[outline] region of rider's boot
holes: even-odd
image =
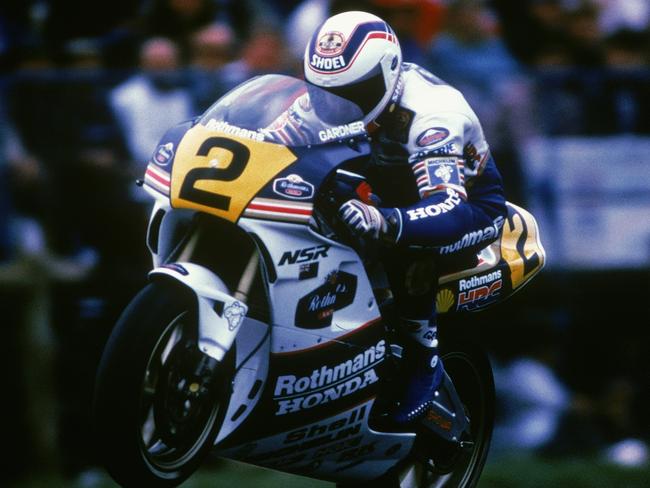
[[[404,384],[398,389],[399,395],[397,406],[392,414],[393,421],[399,424],[406,424],[415,421],[424,414],[433,400],[435,391],[441,386],[444,372],[438,351],[437,328],[435,318],[427,320],[407,320],[407,329],[402,345],[402,356],[400,363],[398,377]]]

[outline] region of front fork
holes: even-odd
[[[221,362],[232,346],[238,331],[248,311],[247,305],[229,294],[225,285],[221,279],[211,271],[200,265],[188,262],[176,262],[157,267],[148,274],[152,278],[163,276],[173,279],[193,292],[196,298],[197,306],[198,332],[198,344],[199,350],[218,361]]]

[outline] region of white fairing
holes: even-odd
[[[351,405],[347,395],[369,391],[379,378],[375,373],[383,362],[385,342],[382,337],[360,347],[350,337],[381,318],[368,276],[358,255],[352,248],[326,238],[304,225],[241,217],[237,225],[256,236],[265,246],[266,264],[272,263],[273,279],[265,272],[270,308],[269,324],[246,316],[249,307],[232,296],[224,283],[215,273],[200,265],[184,261],[160,265],[149,274],[173,279],[194,292],[198,303],[199,349],[221,362],[234,344],[235,366],[231,394],[221,429],[214,441],[215,450],[221,456],[288,471],[303,470],[311,477],[325,479],[358,480],[379,476],[410,451],[416,436],[412,433],[374,432],[367,422],[376,398],[370,392],[361,402]],[[374,358],[358,372],[349,373],[339,381],[306,391],[303,395],[285,399],[279,391],[288,374],[303,374],[292,368],[278,376],[274,357],[292,357],[295,352],[305,360],[314,348],[328,344],[351,344],[347,352],[327,358],[323,363],[308,363],[308,370],[332,370],[365,356]],[[263,414],[286,427],[250,442],[221,447],[262,413],[258,407],[267,407],[269,400],[272,407]],[[304,416],[304,424],[289,427],[286,419],[293,415]],[[308,399],[319,399],[320,414],[316,417],[308,415],[315,406]],[[299,316],[302,308],[307,318]]]
[[[331,478],[333,473],[347,480],[361,480],[381,476],[391,464],[390,458],[399,459],[406,456],[411,449],[414,435],[410,433],[388,433],[372,431],[368,423],[374,399],[357,405],[350,409],[278,434],[258,439],[254,445],[247,445],[228,450],[220,451],[221,455],[243,458],[248,462],[276,469],[281,469],[293,465],[299,465],[306,475],[318,477]],[[382,457],[376,454],[391,450],[391,456]],[[364,462],[355,462],[365,456]]]
[[[229,435],[246,420],[261,396],[267,378],[269,366],[270,338],[270,330],[268,325],[256,320],[246,317],[241,326],[236,338],[236,373],[232,384],[237,386],[233,389],[224,422],[215,441],[216,445]]]
[[[329,394],[345,403],[347,386],[353,385],[361,391],[368,386],[350,375],[337,383],[304,391],[305,398],[322,398],[330,413],[322,417],[323,413],[304,424],[246,443],[227,448],[218,447],[242,423],[239,414],[244,418],[253,408],[260,395],[254,382],[262,382],[267,392],[273,392],[271,416],[282,424],[288,416],[309,412],[312,407],[310,400],[300,403],[300,394],[284,401],[277,396],[283,379],[269,374],[269,357],[293,357],[296,352],[304,353],[329,343],[346,343],[350,334],[379,319],[380,315],[366,271],[356,252],[350,248],[314,232],[308,226],[241,218],[239,226],[257,235],[264,244],[274,269],[268,287],[271,309],[271,335],[262,337],[262,331],[246,320],[237,339],[237,348],[244,333],[248,332],[256,336],[251,342],[260,346],[241,368],[234,382],[233,395],[224,426],[215,443],[219,455],[267,467],[291,471],[295,469],[315,478],[365,479],[380,476],[394,463],[408,454],[415,437],[413,433],[386,433],[373,431],[367,422],[375,400],[372,395],[356,405],[325,403]],[[354,300],[328,308],[327,294],[313,293],[343,274],[355,276]],[[327,310],[329,325],[311,328],[299,327],[301,303],[305,304],[309,314]],[[330,370],[365,354],[352,346],[347,354],[328,358],[325,363],[314,363],[313,368]],[[377,351],[376,362],[368,365],[357,377],[371,377],[384,356]],[[384,343],[382,338],[375,349],[383,351]],[[251,391],[255,392],[253,401],[246,395]],[[305,277],[305,269],[311,270]]]
[[[277,353],[306,349],[330,340],[380,318],[380,313],[363,265],[355,251],[348,247],[324,237],[310,230],[308,226],[248,219],[242,219],[239,224],[244,229],[261,237],[266,245],[277,274],[277,280],[269,285],[273,332],[271,351]],[[333,312],[331,323],[328,327],[308,328],[296,327],[296,311],[299,307],[299,301],[311,291],[326,283],[328,278],[340,272],[348,273],[356,278],[356,291],[353,302]],[[321,303],[327,300],[326,296],[314,298],[306,307],[311,312],[318,313],[318,308],[325,308]],[[317,268],[317,275],[307,278],[301,278],[301,267],[310,265]]]
[[[218,276],[202,266],[193,263],[179,262],[156,268],[150,272],[150,276],[161,275],[166,275],[178,281],[192,290],[196,295],[198,307],[199,331],[199,348],[204,352],[215,359],[221,361],[232,345],[248,310],[247,306],[227,293],[226,286]]]
[[[142,187],[152,198],[154,202],[149,219],[150,223],[147,230],[147,244],[151,240],[149,235],[152,229],[151,222],[159,211],[167,211],[171,210],[171,205],[168,196],[165,196],[154,190],[149,186],[145,184]],[[161,257],[154,250],[149,247],[149,249],[152,259],[153,267],[155,268],[161,265]]]

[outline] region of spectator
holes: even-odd
[[[497,20],[480,0],[459,0],[448,6],[442,32],[431,41],[427,66],[434,73],[463,92],[471,105],[477,108],[477,114],[482,121],[484,130],[491,143],[491,150],[501,170],[509,200],[525,206],[524,185],[522,179],[519,150],[528,138],[535,133],[530,116],[532,103],[531,84],[519,63],[509,52],[499,36],[499,25]]]
[[[181,66],[178,47],[173,41],[163,38],[152,38],[143,43],[140,52],[140,70],[124,82],[113,89],[109,95],[110,105],[120,126],[122,135],[126,143],[133,166],[134,174],[139,174],[154,150],[160,138],[169,127],[180,121],[191,118],[194,114],[194,108],[189,91],[182,86],[178,71]]]
[[[70,161],[50,176],[60,191],[58,199],[63,207],[63,213],[59,214],[68,216],[63,222],[57,221],[59,227],[69,227],[68,238],[74,240],[71,245],[82,250],[88,248],[97,253],[98,264],[111,273],[117,273],[121,266],[134,265],[140,260],[140,255],[132,246],[133,242],[124,215],[132,216],[136,220],[129,194],[134,179],[133,172],[124,161],[128,161],[128,151],[108,100],[110,89],[108,74],[104,69],[101,47],[96,39],[79,39],[67,43],[65,54],[67,76],[61,84],[61,92],[58,98],[60,105],[66,108],[59,132],[65,129]],[[122,221],[123,234],[116,236],[108,222],[113,222]]]
[[[359,10],[374,13],[371,0],[303,0],[292,12],[287,19],[283,31],[292,61],[296,66],[296,73],[302,73],[302,65],[304,52],[309,40],[318,26],[330,16],[344,11]]]
[[[268,9],[261,0],[152,0],[144,11],[141,20],[145,35],[149,37],[167,37],[176,43],[180,51],[181,60],[184,64],[189,60],[193,35],[198,31],[216,22],[228,25],[233,31],[236,38],[242,40],[248,39],[252,32],[252,27],[261,19],[270,19],[275,17],[274,12]]]
[[[37,44],[22,49],[18,57],[19,64],[13,77],[8,80],[4,102],[6,102],[5,149],[6,166],[12,208],[15,213],[12,226],[12,245],[17,253],[34,255],[43,253],[47,247],[61,253],[69,252],[69,247],[61,245],[61,235],[66,232],[56,228],[56,220],[58,201],[58,188],[53,184],[52,175],[69,156],[67,142],[61,137],[66,128],[62,124],[65,112],[54,108],[59,104],[60,86],[53,82],[53,64],[44,47]]]
[[[33,256],[44,254],[51,243],[46,237],[43,222],[44,218],[43,211],[37,207],[53,203],[45,196],[52,193],[47,191],[47,184],[43,164],[26,150],[11,121],[3,114],[0,126],[0,173],[2,189],[0,193],[0,261],[26,255]]]
[[[474,86],[481,85],[487,90],[494,92],[498,84],[521,74],[519,65],[509,52],[499,36],[499,25],[497,20],[488,9],[484,7],[480,0],[458,0],[448,7],[442,32],[430,42],[430,66],[444,79],[456,78],[460,81],[467,80]],[[495,82],[489,81],[496,77]]]
[[[20,53],[28,46],[32,46],[38,43],[39,39],[39,33],[34,27],[30,13],[30,2],[4,2],[0,3],[0,73],[15,69],[19,64]]]
[[[61,57],[66,55],[67,46],[70,41],[82,38],[95,40],[101,47],[102,53],[106,50],[113,61],[119,62],[119,56],[125,56],[131,61],[129,53],[133,47],[137,35],[133,21],[139,14],[146,0],[113,0],[109,2],[92,2],[61,0],[50,0],[43,2],[30,1],[34,25],[42,24],[42,36],[49,48],[55,62],[61,61]]]
[[[280,73],[295,74],[296,67],[291,64],[283,38],[273,26],[259,25],[255,29],[243,47],[239,58],[223,67],[221,74],[225,89],[231,89],[246,80],[254,76],[267,73]]]
[[[650,26],[650,3],[646,0],[593,0],[599,9],[598,21],[600,28],[608,37],[618,31],[624,31],[629,30],[637,32],[641,32],[647,30]]]
[[[556,45],[563,46],[567,43],[566,35],[563,28],[565,11],[561,0],[525,0],[513,2],[509,0],[489,0],[490,7],[497,15],[500,21],[501,31],[504,41],[510,52],[522,63],[532,67],[541,53],[546,50],[546,46],[550,42]]]
[[[15,258],[15,240],[11,230],[15,217],[12,198],[12,175],[14,181],[21,179],[29,179],[37,171],[38,163],[32,158],[25,157],[24,150],[6,112],[4,86],[0,85],[0,263]],[[27,174],[22,178],[18,178],[14,174],[23,171]]]
[[[17,247],[69,258],[84,268],[96,264],[99,257],[106,258],[113,252],[118,253],[117,244],[124,241],[112,239],[106,224],[114,216],[110,213],[123,200],[124,174],[119,163],[124,157],[119,135],[107,103],[101,54],[93,40],[81,40],[66,43],[64,71],[55,70],[42,51],[34,51],[25,59],[10,88],[10,113],[16,135],[13,146],[11,181],[14,210],[23,218],[18,222],[38,224],[16,229]]]
[[[303,59],[305,48],[311,36],[320,23],[322,23],[331,13],[332,0],[303,0],[289,15],[287,19],[283,30],[286,42],[290,55],[293,59],[294,63],[298,68]],[[300,72],[297,68],[296,72]]]
[[[13,247],[17,255],[29,255],[29,262],[39,266],[21,278],[26,283],[38,283],[39,293],[49,293],[44,299],[48,313],[42,317],[36,327],[20,315],[21,307],[16,307],[20,329],[37,328],[44,337],[56,336],[56,341],[39,339],[39,351],[21,351],[43,367],[64,385],[57,393],[55,408],[45,402],[50,394],[33,396],[29,392],[26,400],[40,400],[53,418],[43,420],[58,436],[57,460],[61,462],[66,473],[87,460],[87,420],[95,365],[85,358],[100,351],[96,342],[99,328],[87,328],[80,334],[84,320],[78,313],[77,302],[82,294],[89,293],[94,270],[102,283],[111,283],[113,295],[106,293],[108,303],[114,303],[115,289],[125,289],[120,272],[136,273],[144,253],[134,242],[143,242],[145,221],[129,204],[120,163],[122,155],[111,115],[106,103],[101,53],[94,38],[67,42],[59,56],[63,70],[54,70],[48,57],[41,51],[30,52],[12,79],[10,105],[12,118],[3,125],[6,144],[4,154],[9,162],[11,171]],[[26,390],[48,392],[53,386],[48,379],[46,387],[29,385]],[[34,451],[48,447],[39,434]],[[77,338],[77,349],[67,349],[64,344]],[[20,346],[24,346],[24,335],[32,332],[20,331]],[[131,223],[137,220],[139,233],[134,233]],[[71,289],[78,285],[82,291]]]
[[[192,38],[190,58],[190,83],[195,109],[198,113],[203,112],[223,94],[225,90],[220,71],[222,67],[233,60],[236,40],[233,31],[227,24],[215,23],[195,33]]]
[[[277,13],[281,20],[286,20],[302,2],[304,0],[268,0],[266,3],[270,6],[273,11]]]
[[[236,39],[233,30],[226,24],[217,22],[202,29],[193,34],[191,41],[191,62],[193,66],[206,70],[217,70],[234,58]]]
[[[384,19],[395,30],[399,39],[405,61],[422,65],[426,64],[426,51],[432,39],[443,26],[447,4],[439,0],[370,0],[370,11]]]
[[[567,11],[565,18],[565,27],[568,39],[568,47],[570,54],[572,64],[576,66],[593,67],[599,67],[604,65],[604,35],[600,29],[598,21],[598,10],[596,6],[587,2],[578,7]]]
[[[144,10],[142,20],[144,27],[144,35],[148,37],[167,38],[176,44],[178,51],[178,59],[181,64],[189,53],[191,38],[194,33],[217,20],[218,3],[211,0],[152,0]]]

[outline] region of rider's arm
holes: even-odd
[[[456,104],[457,110],[438,111],[428,116],[418,118],[411,129],[407,148],[411,154],[409,161],[419,190],[421,200],[413,205],[393,210],[400,215],[394,219],[401,222],[398,244],[432,247],[450,246],[469,235],[465,241],[482,246],[489,244],[490,236],[496,238],[506,212],[505,201],[501,177],[491,156],[478,119],[462,97]],[[457,247],[468,247],[473,244],[463,245]]]

